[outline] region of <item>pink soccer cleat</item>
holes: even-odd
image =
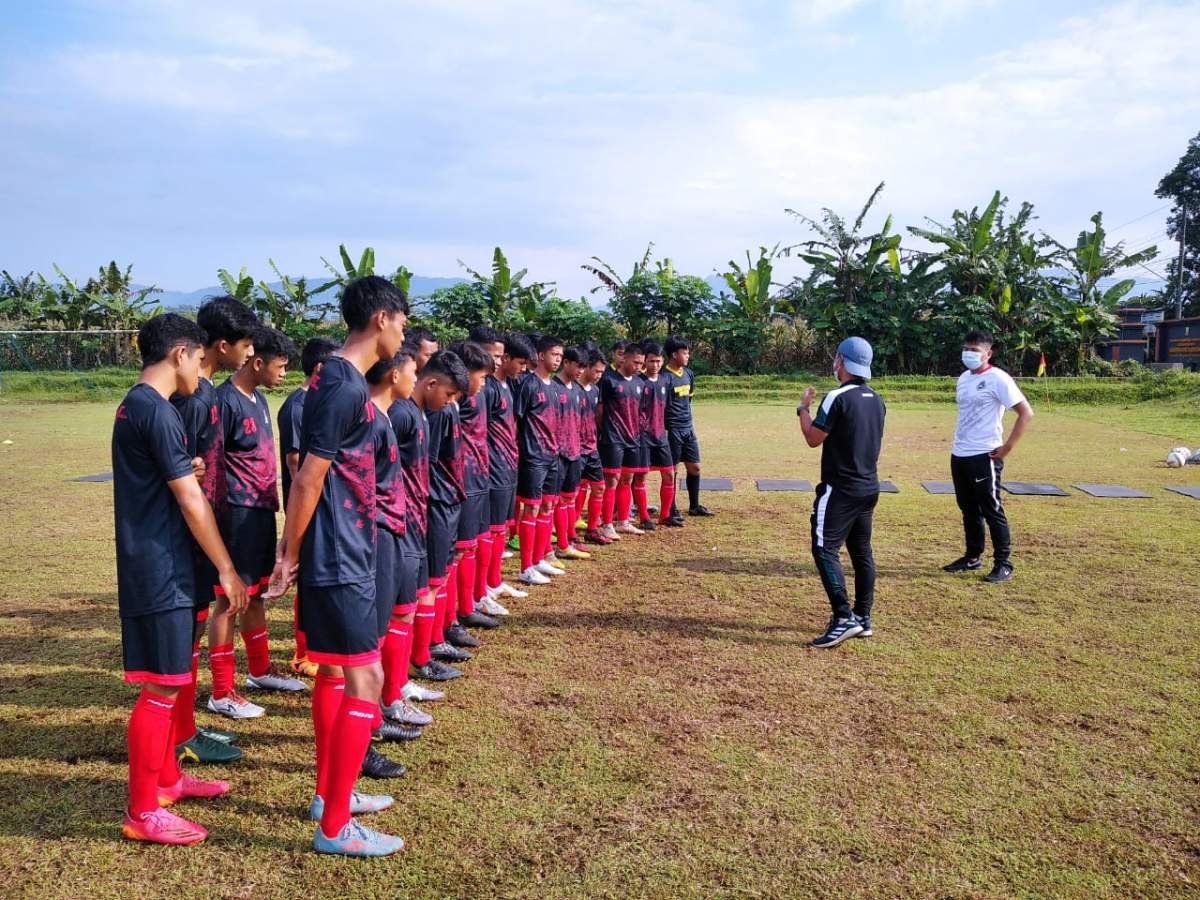
[[[160,806],[167,807],[180,800],[193,798],[206,799],[218,797],[230,791],[230,784],[225,781],[210,781],[198,779],[184,772],[177,784],[167,787],[158,786],[157,795]]]
[[[208,831],[203,827],[180,817],[165,809],[159,809],[135,817],[126,813],[122,830],[125,837],[132,840],[171,845],[189,845],[201,842],[208,836]]]

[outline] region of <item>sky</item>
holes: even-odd
[[[108,259],[134,264],[135,281],[183,291],[214,284],[218,266],[268,277],[268,257],[292,275],[323,273],[320,257],[373,245],[381,270],[401,265],[428,277],[463,275],[458,260],[486,270],[496,244],[534,279],[556,282],[562,295],[581,296],[597,282],[579,267],[595,254],[626,274],[650,241],[681,270],[706,277],[761,245],[795,244],[812,236],[785,208],[816,217],[824,206],[853,217],[877,182],[888,184],[867,225],[877,228],[888,212],[903,226],[948,219],[955,208],[986,204],[994,190],[1036,205],[1040,228],[1067,243],[1102,209],[1113,238],[1170,251],[1164,234],[1166,210],[1152,191],[1200,128],[1200,3],[1031,0],[655,0],[507,0],[205,0],[47,0],[34,4],[3,0],[7,49],[0,59],[0,269],[88,274]],[[1140,268],[1134,274],[1153,288],[1156,275]],[[776,272],[785,279],[798,264],[788,260]]]

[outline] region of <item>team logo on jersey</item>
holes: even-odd
[[[219,414],[217,404],[210,405],[210,425],[217,425],[219,421]]]
[[[395,445],[391,445],[389,448],[389,459],[391,463],[397,462],[398,456],[398,447]]]
[[[125,404],[121,404],[118,408],[115,415],[115,419],[119,421],[128,419]]]
[[[257,421],[252,417],[243,418],[243,430],[248,435],[252,435],[257,433]]]
[[[977,385],[976,389],[977,391],[981,391],[985,389],[987,383],[982,381]]]
[[[507,400],[502,397],[500,407],[501,411],[506,411],[508,407]]]

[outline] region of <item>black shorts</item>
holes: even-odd
[[[457,536],[457,546],[461,548],[476,541],[480,535],[489,531],[489,494],[482,493],[468,496],[461,505]]]
[[[380,655],[379,615],[377,609],[374,580],[353,584],[327,585],[302,585],[299,595],[300,626],[306,635],[309,659],[320,665],[345,666],[361,666],[379,662]]]
[[[427,557],[431,577],[440,579],[445,576],[457,542],[459,518],[462,504],[449,505],[430,499],[428,507]]]
[[[673,452],[665,435],[660,442],[647,442],[646,448],[648,459],[648,468],[652,470],[672,470],[674,466]]]
[[[607,474],[614,474],[624,471],[637,471],[641,461],[641,447],[626,447],[622,445],[602,444],[599,447],[599,454],[602,466],[603,472]]]
[[[592,483],[603,482],[603,470],[598,450],[581,457],[582,464],[581,475],[581,482],[586,483]]]
[[[223,517],[222,534],[236,570],[246,586],[248,594],[253,597],[266,588],[274,567],[277,538],[275,511],[253,507],[229,506]],[[214,586],[214,593],[220,596],[223,592]]]
[[[681,462],[698,464],[701,460],[699,443],[694,431],[683,432],[668,432],[668,437],[673,466]]]
[[[557,495],[561,477],[559,471],[557,455],[552,461],[538,462],[530,462],[522,461],[518,469],[516,497],[523,501],[532,503],[540,501],[544,495]]]
[[[400,537],[381,527],[377,534],[375,566],[376,566],[375,593],[380,637],[386,635],[393,609],[400,595]]]
[[[194,586],[196,594],[195,605],[197,612],[204,610],[206,618],[208,608],[215,599],[215,589],[219,583],[219,577],[216,569],[206,555],[198,546],[193,546],[194,562]]]
[[[581,480],[583,462],[581,458],[571,460],[560,456],[560,467],[562,471],[562,477],[559,494],[569,494],[577,491]]]
[[[155,613],[121,619],[122,648],[124,681],[134,684],[152,684],[164,686],[183,686],[191,682],[193,636],[196,611],[192,605]]]
[[[424,565],[425,558],[400,554],[396,561],[397,583],[397,596],[395,602],[395,612],[403,615],[415,610],[417,599],[417,589],[421,571]],[[425,579],[427,586],[428,580],[427,573]]]
[[[514,516],[516,485],[514,484],[500,488],[492,488],[489,493],[489,524],[494,528],[505,526]]]

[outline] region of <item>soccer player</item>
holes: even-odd
[[[580,423],[581,445],[581,487],[578,493],[575,508],[577,518],[582,518],[586,514],[586,525],[585,538],[588,543],[604,546],[614,542],[600,532],[605,486],[604,475],[598,448],[596,414],[600,391],[598,384],[605,374],[608,368],[603,356],[597,349],[591,347],[588,351],[588,362],[578,378],[585,402],[585,409]]]
[[[619,374],[622,368],[624,356],[627,348],[633,343],[624,339],[618,339],[610,346],[610,363],[606,374],[615,375]]]
[[[886,411],[882,398],[867,383],[871,377],[872,346],[862,337],[850,337],[839,343],[833,369],[840,386],[826,394],[815,419],[810,415],[815,389],[808,387],[796,412],[808,447],[822,446],[821,474],[811,519],[812,554],[833,612],[825,633],[813,640],[813,647],[831,648],[852,637],[870,637],[873,633],[871,620],[876,572],[871,543],[873,516],[879,493],[877,468]],[[851,609],[839,552],[844,542],[850,555],[855,575],[855,604]]]
[[[640,374],[644,361],[644,353],[639,345],[630,342],[622,353],[620,370],[615,374],[609,374],[601,380],[597,417],[599,425],[599,449],[605,480],[602,534],[611,540],[618,539],[621,534],[644,534],[642,530],[628,521],[632,503],[632,479],[642,466],[641,419],[642,396],[647,387]]]
[[[224,469],[221,463],[222,439],[213,377],[219,371],[240,369],[253,352],[252,334],[259,324],[253,312],[238,300],[224,296],[207,300],[198,310],[197,323],[206,334],[206,342],[197,390],[189,396],[175,395],[171,401],[183,420],[186,444],[204,494],[215,514],[225,507]],[[182,688],[176,708],[184,723],[179,732],[185,737],[176,749],[177,757],[203,763],[228,763],[241,758],[242,751],[230,743],[236,738],[231,732],[196,727],[194,712],[200,636],[204,633],[217,582],[216,571],[198,545],[193,548],[196,560],[195,585],[197,600],[195,633],[193,643],[193,681]]]
[[[302,368],[306,382],[288,396],[277,413],[280,466],[283,488],[282,500],[285,510],[292,480],[299,466],[300,454],[299,441],[302,427],[303,401],[309,387],[320,371],[325,361],[338,347],[337,342],[327,337],[314,337],[307,341],[301,353]],[[299,600],[297,595],[293,602],[293,628],[295,639],[295,646],[291,666],[292,673],[313,679],[317,672],[317,665],[307,658],[307,650],[303,631],[299,626]]]
[[[199,325],[172,313],[153,317],[139,329],[138,345],[143,361],[142,375],[117,409],[112,438],[116,557],[124,675],[126,682],[143,685],[128,724],[129,796],[122,831],[128,839],[179,845],[193,844],[206,839],[208,830],[165,809],[179,799],[217,797],[229,791],[228,782],[199,780],[179,770],[174,747],[184,741],[185,718],[177,708],[182,688],[195,683],[192,651],[197,606],[196,571],[192,540],[213,564],[217,580],[232,610],[245,609],[247,593],[223,543],[212,509],[198,485],[181,418],[168,399],[174,394],[186,398],[197,390],[206,337]]]
[[[1011,560],[1011,535],[1001,498],[1001,477],[1005,460],[1025,433],[1033,416],[1032,408],[1010,375],[990,364],[994,340],[990,332],[975,330],[966,335],[962,352],[962,362],[966,370],[958,379],[956,391],[958,415],[951,457],[951,469],[957,503],[962,513],[966,543],[966,554],[943,567],[944,571],[955,572],[981,569],[985,541],[984,522],[989,526],[995,565],[983,581],[1002,584],[1013,579],[1014,569]],[[1018,415],[1007,441],[1003,440],[1003,417],[1007,409],[1013,409]]]
[[[682,461],[686,475],[685,481],[689,500],[689,516],[707,517],[715,514],[700,503],[700,447],[694,428],[692,412],[692,399],[695,389],[695,375],[688,366],[690,359],[690,343],[680,336],[670,336],[665,343],[666,371],[669,387],[665,412],[665,422],[675,470]],[[685,524],[674,503],[664,524],[677,528]]]
[[[375,477],[371,423],[376,414],[364,373],[380,359],[393,356],[402,344],[409,305],[402,292],[384,278],[370,275],[347,284],[341,299],[341,312],[350,332],[343,347],[328,359],[306,396],[301,441],[301,464],[292,485],[283,541],[267,597],[280,596],[298,575],[301,583],[301,622],[307,637],[310,658],[320,666],[313,694],[313,715],[317,754],[317,794],[309,813],[320,818],[312,843],[316,851],[353,856],[380,856],[397,852],[404,845],[402,839],[370,830],[352,818],[352,812],[382,809],[392,798],[360,795],[353,791],[377,718],[381,718],[380,695],[383,681],[375,593]]]
[[[253,335],[254,351],[250,359],[216,390],[223,449],[221,461],[226,483],[226,504],[217,516],[227,546],[251,599],[239,622],[248,663],[247,689],[304,691],[305,684],[278,671],[270,661],[265,609],[260,593],[267,587],[274,564],[277,539],[275,514],[279,507],[276,453],[268,404],[260,388],[274,388],[282,381],[290,358],[296,355],[296,348],[286,336],[274,329],[260,327]],[[266,710],[242,697],[235,689],[234,629],[238,623],[218,590],[215,608],[208,621],[209,661],[212,674],[212,693],[207,703],[209,710],[236,719],[260,717]]]
[[[582,476],[582,417],[589,411],[587,398],[577,380],[590,358],[589,352],[581,347],[573,347],[564,351],[562,365],[554,377],[559,395],[559,422],[558,445],[559,461],[562,477],[554,521],[557,544],[555,555],[560,560],[587,560],[592,555],[578,545],[576,531],[577,516],[575,503]]]
[[[543,584],[564,572],[546,559],[550,552],[553,515],[561,480],[558,462],[558,435],[559,395],[553,377],[562,363],[563,342],[554,336],[541,335],[536,342],[537,363],[535,369],[521,378],[514,392],[514,409],[518,424],[518,445],[519,453],[517,499],[521,512],[518,527],[521,562],[520,580],[527,584]]]
[[[418,325],[408,330],[405,342],[413,354],[417,365],[418,372],[423,370],[431,357],[439,350],[439,344],[435,336],[428,330]]]
[[[403,539],[402,556],[407,567],[415,563],[417,572],[414,593],[417,604],[413,625],[413,640],[410,660],[416,677],[432,682],[443,682],[462,676],[462,671],[431,658],[430,651],[435,624],[438,620],[436,592],[431,590],[429,561],[431,492],[430,463],[431,441],[428,417],[439,412],[468,390],[469,378],[461,360],[450,352],[435,352],[418,371],[416,384],[411,399],[393,404],[389,411],[389,417],[396,432],[405,483],[407,520]],[[417,700],[438,700],[445,694],[410,681],[401,690],[405,698]],[[394,696],[388,696],[385,702],[394,703]],[[409,350],[416,350],[415,344],[408,344]]]
[[[524,374],[535,352],[521,334],[502,336],[489,327],[481,326],[471,331],[471,338],[491,353],[495,366],[494,371],[485,381],[482,395],[488,422],[489,478],[488,522],[490,538],[486,565],[481,555],[476,590],[479,609],[487,615],[504,617],[509,611],[498,601],[501,596],[519,599],[527,596],[527,592],[516,589],[503,580],[502,568],[507,530],[514,517],[518,454],[512,390],[509,384]],[[486,543],[481,536],[481,548]]]
[[[665,411],[671,386],[668,377],[662,374],[664,359],[662,345],[649,340],[642,345],[645,352],[644,374],[647,390],[643,393],[642,417],[643,439],[643,461],[650,471],[660,473],[660,523],[668,526],[675,493],[673,459],[665,423]],[[633,491],[643,530],[653,530],[656,526],[650,517],[647,494],[646,475],[634,478]]]

